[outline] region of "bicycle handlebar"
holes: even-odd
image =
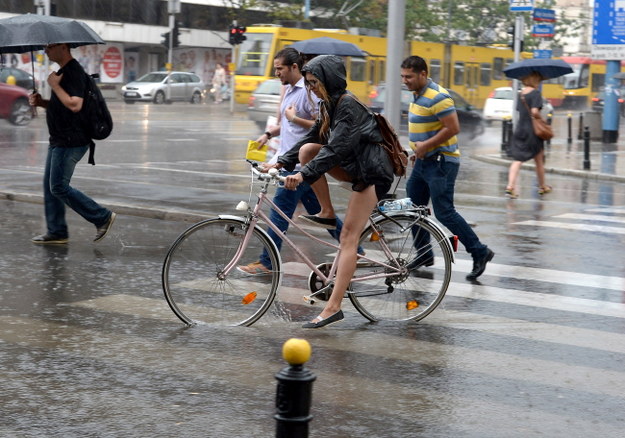
[[[259,180],[268,181],[276,180],[283,183],[286,181],[286,177],[280,175],[278,169],[273,168],[266,172],[262,172],[258,169],[259,165],[258,163],[247,160],[251,165],[252,172],[257,176]]]

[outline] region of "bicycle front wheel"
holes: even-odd
[[[355,308],[364,316],[372,321],[390,320],[392,321],[421,320],[433,311],[441,302],[446,292],[451,276],[452,251],[447,236],[439,229],[434,227],[427,219],[406,212],[392,215],[392,219],[381,217],[375,222],[379,233],[370,225],[361,236],[360,244],[363,248],[367,257],[377,262],[384,263],[392,268],[365,261],[359,261],[354,277],[373,276],[386,273],[390,276],[352,282],[348,295]],[[390,259],[383,250],[384,241],[392,255]]]
[[[243,219],[233,218],[219,218],[202,221],[194,225],[181,234],[170,248],[165,259],[162,272],[162,284],[166,300],[173,311],[183,322],[190,325],[200,323],[249,326],[258,320],[269,308],[273,302],[281,280],[280,257],[273,241],[259,228],[254,229],[245,247],[241,248],[248,227]],[[226,274],[224,270],[236,256],[240,255],[237,266],[245,265],[257,261],[264,250],[268,253],[273,269],[261,275],[251,276],[234,267]]]

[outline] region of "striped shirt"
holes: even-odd
[[[428,78],[428,83],[419,94],[415,93],[414,98],[409,107],[409,145],[415,151],[415,143],[425,141],[437,134],[444,126],[440,119],[453,113],[456,111],[453,100],[446,89],[445,89]],[[440,153],[444,154],[448,161],[455,162],[459,162],[460,153],[456,136],[452,136],[447,141],[427,150],[425,157],[427,158]]]

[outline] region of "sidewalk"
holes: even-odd
[[[591,140],[589,144],[589,170],[584,169],[584,140],[578,140],[578,121],[573,116],[572,125],[572,137],[569,143],[568,132],[567,115],[563,113],[554,117],[553,123],[555,135],[550,144],[546,144],[545,150],[546,154],[545,167],[546,173],[550,173],[608,181],[625,182],[625,126],[621,126],[619,139],[617,143],[605,144],[600,141]],[[471,157],[484,162],[505,166],[509,166],[511,161],[501,149],[496,150],[492,148],[486,149],[477,148]],[[521,165],[523,169],[534,169],[533,159]],[[501,128],[498,123],[500,138],[498,144],[501,145]]]

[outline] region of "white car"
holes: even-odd
[[[121,93],[125,102],[131,104],[137,101],[142,101],[153,102],[160,105],[166,101],[168,83],[170,90],[170,101],[187,101],[193,103],[200,103],[201,101],[205,86],[204,82],[196,74],[185,72],[174,72],[168,73],[166,72],[152,72],[147,74],[136,80],[125,85],[121,89]]]
[[[486,122],[499,121],[512,118],[513,102],[514,95],[512,87],[499,87],[492,91],[487,99],[486,99],[483,111],[483,117]],[[544,118],[548,114],[553,112],[553,107],[548,100],[543,99],[543,107],[541,112]]]

